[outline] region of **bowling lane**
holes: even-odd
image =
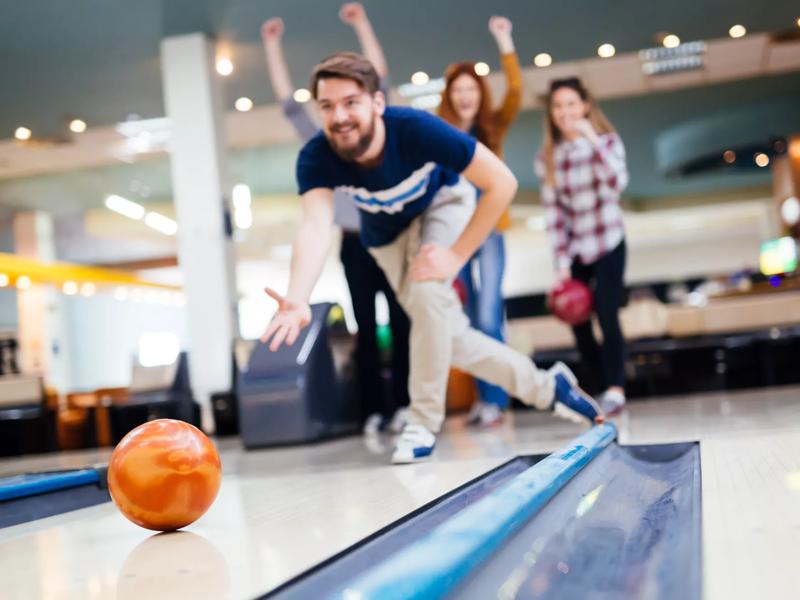
[[[224,473],[220,496],[207,514],[181,534],[154,535],[126,521],[110,503],[0,530],[0,579],[14,586],[3,590],[3,599],[142,598],[251,598],[266,592],[441,495],[520,454],[540,454],[562,446],[581,430],[568,423],[534,412],[516,412],[509,424],[484,433],[463,428],[461,417],[450,420],[432,462],[402,467],[388,466],[391,438],[380,438],[368,444],[360,437],[301,447],[243,453],[237,440],[226,439],[220,444]],[[799,586],[793,560],[800,552],[797,475],[800,471],[800,387],[790,387],[753,392],[725,393],[634,403],[619,421],[620,443],[631,444],[701,441],[705,598],[783,597],[779,591]],[[98,457],[87,452],[31,459],[25,463],[38,469],[82,464],[78,457],[92,462]],[[8,462],[0,462],[0,472],[12,473]],[[772,593],[756,594],[759,585]]]
[[[224,475],[219,497],[206,516],[180,533],[155,535],[126,521],[110,503],[0,530],[1,577],[13,585],[2,596],[21,599],[38,598],[250,598],[271,589],[410,512],[508,460],[514,453],[513,444],[482,446],[480,442],[450,448],[445,454],[457,457],[404,468],[390,467],[385,454],[371,454],[360,437],[307,447],[241,454],[237,447],[223,449],[223,465],[231,471]]]

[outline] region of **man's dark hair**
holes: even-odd
[[[357,53],[349,52],[339,52],[324,59],[317,65],[312,73],[310,81],[310,88],[313,98],[317,100],[317,88],[319,80],[331,78],[348,79],[354,81],[366,92],[372,95],[379,90],[379,77],[373,65],[365,58]]]

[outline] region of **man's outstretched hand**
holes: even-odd
[[[277,351],[284,342],[289,346],[293,345],[302,329],[311,321],[311,307],[306,303],[296,302],[288,299],[269,288],[265,288],[265,292],[272,298],[278,302],[278,310],[261,338],[262,343],[270,342],[269,347],[272,352]]]

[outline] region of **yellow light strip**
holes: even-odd
[[[13,280],[19,277],[26,276],[36,283],[44,284],[48,283],[60,286],[67,281],[72,281],[80,283],[91,282],[99,286],[108,285],[126,285],[174,291],[180,291],[181,287],[142,280],[124,271],[59,262],[51,263],[44,263],[36,260],[7,253],[0,253],[0,273],[4,274]]]

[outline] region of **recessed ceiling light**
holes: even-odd
[[[736,155],[734,151],[732,150],[726,150],[723,154],[723,158],[726,163],[730,164],[734,163],[736,159]]]
[[[754,160],[757,166],[763,168],[769,165],[770,160],[768,155],[764,153],[757,153],[754,158]]]
[[[662,44],[666,48],[674,48],[680,45],[681,41],[677,35],[673,34],[669,34],[664,37]]]
[[[535,56],[533,61],[536,67],[546,67],[551,65],[553,61],[551,55],[547,53],[540,53]]]
[[[15,138],[24,141],[30,139],[32,134],[31,130],[25,127],[18,127],[15,131]]]
[[[163,234],[171,236],[176,234],[178,230],[178,226],[175,220],[156,212],[148,212],[144,219],[145,224],[155,230]]]
[[[217,60],[216,67],[217,72],[221,75],[226,76],[230,75],[234,71],[234,66],[232,62],[229,58],[221,58]]]
[[[232,192],[232,198],[233,204],[235,209],[248,208],[252,205],[252,199],[250,187],[246,184],[240,183],[234,186]]]
[[[77,133],[82,133],[86,131],[87,127],[86,122],[80,119],[73,119],[69,124],[69,128],[72,132]]]
[[[417,85],[423,85],[429,82],[429,77],[427,73],[420,71],[414,73],[411,77],[411,82]]]
[[[246,112],[250,111],[253,107],[253,103],[251,99],[247,97],[239,97],[235,102],[235,108],[240,112]]]
[[[781,214],[783,219],[786,224],[793,227],[795,225],[800,221],[800,200],[796,197],[793,196],[785,199],[781,206]]]
[[[8,275],[4,273],[0,273],[0,288],[5,287],[7,287],[9,283],[9,279]]]
[[[66,295],[75,295],[78,291],[78,284],[73,281],[65,281],[62,287],[62,292]]]
[[[490,72],[490,68],[488,64],[484,62],[477,62],[474,69],[476,74],[480,76],[487,76]]]
[[[729,34],[731,38],[740,38],[746,35],[747,31],[743,25],[737,24],[732,26],[729,30]]]
[[[615,46],[609,43],[605,43],[598,47],[597,52],[598,56],[602,58],[609,58],[614,56],[616,52]]]
[[[303,103],[308,102],[311,98],[311,94],[309,90],[304,88],[298,88],[294,93],[293,97],[296,102]]]
[[[140,220],[145,216],[146,210],[142,205],[122,197],[115,194],[111,194],[105,198],[105,205],[108,209],[135,220]]]
[[[93,296],[96,292],[96,287],[94,283],[90,282],[86,282],[81,285],[80,292],[85,297],[89,297]]]
[[[25,290],[31,288],[31,280],[27,275],[23,275],[18,277],[16,283],[16,287],[21,290]]]

